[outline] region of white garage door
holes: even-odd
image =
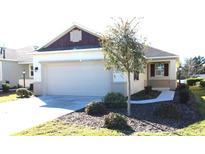
[[[49,95],[64,95],[85,96],[103,96],[108,92],[110,91],[111,87],[111,80],[110,73],[104,69],[104,65],[103,62],[71,62],[69,63],[57,63],[47,64],[45,77],[47,93]]]

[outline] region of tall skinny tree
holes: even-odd
[[[146,61],[143,52],[145,45],[146,40],[139,35],[138,36],[139,24],[139,20],[135,18],[131,19],[133,20],[126,20],[120,19],[115,21],[114,25],[108,27],[108,29],[102,36],[101,42],[103,53],[104,51],[106,65],[105,63],[105,65],[108,70],[112,69],[123,72],[127,74],[128,94],[127,109],[128,115],[131,115],[131,106],[130,102],[131,94],[131,86],[130,79],[131,73],[137,72],[141,74],[144,70]]]

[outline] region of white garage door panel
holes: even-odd
[[[103,96],[108,92],[110,91],[110,76],[109,72],[104,70],[104,66],[102,62],[77,62],[75,63],[64,63],[48,64],[46,73],[47,79],[47,94],[50,95],[67,95],[86,96]]]

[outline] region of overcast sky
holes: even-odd
[[[200,1],[196,0],[191,1],[187,0],[169,0],[100,0],[40,0],[0,0],[0,46],[3,45],[10,48],[19,48],[32,45],[42,46],[55,37],[70,27],[74,21],[98,32],[103,32],[106,28],[106,26],[112,23],[111,17],[120,17],[130,19],[134,17],[144,17],[141,24],[141,33],[148,38],[148,42],[154,47],[177,54],[184,58],[197,55],[205,56],[205,4],[203,4],[203,0]]]

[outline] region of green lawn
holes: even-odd
[[[15,93],[10,93],[6,94],[0,94],[0,103],[8,102],[9,101],[13,101],[18,99]]]
[[[19,133],[14,134],[12,135],[23,136],[119,136],[124,135],[124,134],[118,131],[103,128],[97,129],[92,129],[87,127],[83,127],[71,125],[68,125],[59,120],[54,120],[38,126],[25,130]]]
[[[134,135],[139,136],[205,136],[205,120],[203,120],[201,121],[196,123],[188,126],[188,127],[181,129],[180,129],[175,132],[170,132],[154,133],[141,132],[139,133],[134,133]]]
[[[131,99],[134,100],[139,100],[152,99],[157,98],[161,92],[159,91],[153,90],[148,94],[145,93],[145,90],[143,90],[141,91],[136,93],[131,96]]]
[[[86,127],[82,127],[78,126],[64,124],[62,121],[58,120],[59,121],[55,120],[54,121],[48,122],[44,124],[34,127],[18,133],[13,135],[24,136],[34,136],[38,135],[47,136],[94,136],[118,136],[127,135],[123,133],[115,130],[112,130],[104,128],[98,129],[94,129]],[[205,120],[192,124],[185,128],[177,130],[178,131],[170,133],[168,132],[156,133],[152,133],[140,132],[131,134],[129,135],[146,136],[196,136],[205,136]],[[198,102],[197,106],[200,112],[204,115],[204,120],[205,118],[205,89],[198,87],[190,87],[191,91],[195,94],[196,97]]]
[[[198,108],[198,109],[205,119],[205,88],[200,88],[202,87],[193,86],[195,87],[191,87],[191,91],[194,93],[197,100],[199,102],[197,106]]]

